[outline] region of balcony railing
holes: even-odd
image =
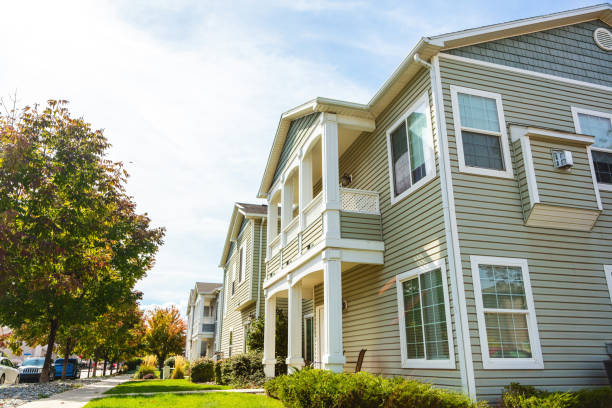
[[[268,254],[269,252],[269,258],[271,258],[275,256],[280,251],[281,247],[281,237],[279,233],[270,243],[269,246]]]
[[[311,202],[306,205],[302,213],[304,221],[304,226],[308,226],[314,222],[321,214],[323,209],[323,195],[321,191],[316,197],[311,200]]]
[[[214,333],[215,329],[215,323],[205,324],[207,323],[203,324],[202,325],[202,332],[205,333]]]
[[[367,214],[380,214],[379,201],[379,196],[378,192],[374,191],[340,188],[341,202],[341,207],[342,211],[353,212]]]
[[[299,217],[296,217],[285,227],[284,231],[286,243],[290,243],[294,238],[296,238],[299,232]]]

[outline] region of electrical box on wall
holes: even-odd
[[[552,154],[553,156],[553,163],[555,168],[559,168],[564,169],[569,168],[573,166],[573,160],[571,151],[565,150],[553,150]]]

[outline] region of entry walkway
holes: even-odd
[[[131,375],[121,375],[114,377],[108,378],[98,382],[76,389],[53,395],[49,398],[45,398],[22,405],[18,408],[80,408],[87,404],[90,400],[101,397],[104,392],[118,385],[131,379]]]

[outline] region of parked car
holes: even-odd
[[[32,358],[26,359],[23,363],[19,368],[19,381],[22,382],[39,382],[45,359],[41,357],[42,358]],[[49,375],[49,381],[53,381],[55,378],[55,369],[53,365],[51,365]]]
[[[15,384],[19,382],[19,372],[17,368],[8,358],[2,357],[0,360],[0,385],[7,384]]]
[[[77,359],[69,359],[66,368],[66,378],[70,378],[75,379],[80,377],[80,367],[78,363]],[[63,369],[64,359],[60,358],[56,359],[54,364],[56,376],[61,377],[63,373]]]

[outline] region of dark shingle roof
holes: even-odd
[[[267,213],[267,207],[268,206],[264,205],[245,203],[236,203],[236,204],[244,213],[249,214],[259,214],[266,215]]]
[[[196,282],[196,287],[198,292],[211,293],[216,289],[221,288],[223,284],[219,283],[198,282]]]

